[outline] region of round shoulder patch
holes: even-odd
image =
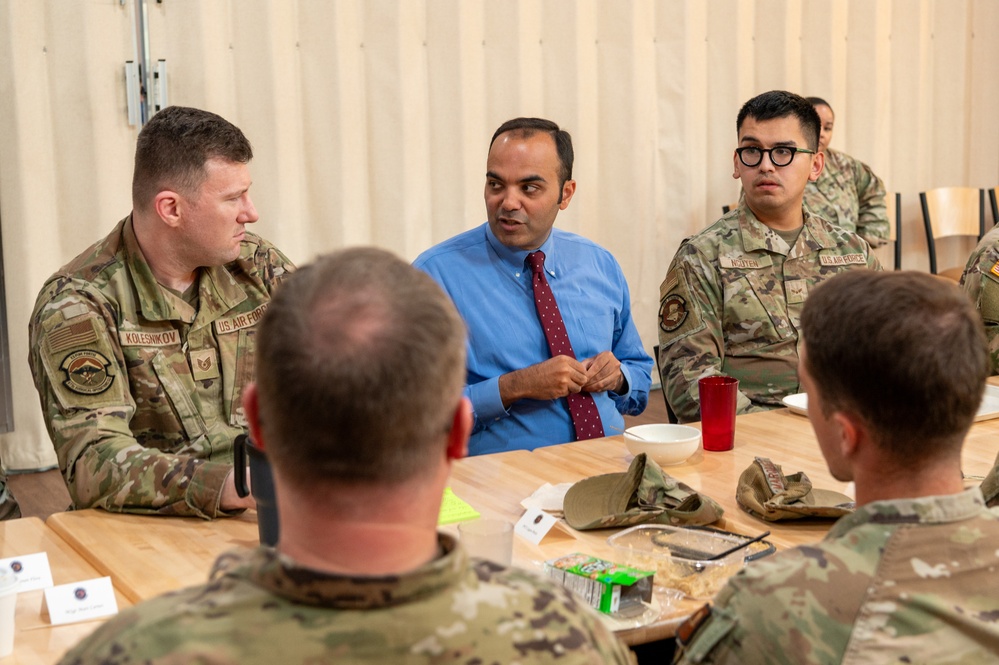
[[[59,366],[66,374],[66,380],[63,384],[70,390],[79,394],[90,395],[103,393],[112,385],[114,376],[108,373],[110,362],[106,357],[96,351],[88,350],[80,350],[67,355]]]
[[[661,329],[666,332],[672,332],[678,329],[684,322],[688,316],[688,312],[685,299],[680,295],[675,293],[666,296],[662,301],[659,313],[660,323]]]

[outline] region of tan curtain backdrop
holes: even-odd
[[[566,127],[575,137],[577,196],[556,223],[609,247],[621,263],[631,286],[635,317],[648,350],[657,342],[658,285],[681,239],[711,223],[739,193],[731,174],[736,112],[747,98],[775,87],[825,97],[838,114],[833,146],[868,162],[904,200],[904,267],[927,269],[917,192],[945,184],[990,187],[999,185],[999,2],[992,0],[181,0],[148,2],[150,57],[167,59],[169,102],[212,109],[241,126],[255,146],[253,197],[262,216],[256,229],[301,263],[324,251],[355,244],[377,244],[410,259],[429,246],[481,222],[486,143],[499,123],[517,115],[546,115]],[[103,235],[130,210],[131,159],[137,129],[127,125],[123,63],[135,57],[133,0],[0,0],[0,198],[16,431],[0,438],[0,456],[9,469],[41,468],[55,463],[27,366],[27,322],[38,288],[49,274]],[[972,247],[959,241],[942,249],[960,260]]]

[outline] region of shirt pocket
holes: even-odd
[[[133,377],[133,385],[140,384],[136,388],[136,393],[150,389],[155,389],[157,383],[161,391],[152,396],[135,394],[137,405],[140,398],[149,402],[145,409],[148,415],[156,420],[160,432],[149,432],[153,436],[160,436],[175,439],[178,445],[197,442],[206,435],[207,429],[204,420],[192,397],[196,392],[188,372],[187,355],[179,352],[169,354],[158,349],[144,349],[139,352],[145,356],[145,363],[152,368],[157,382],[150,382],[148,377]],[[152,431],[151,423],[140,422],[140,426]],[[178,372],[174,367],[174,363],[183,366],[184,373]],[[173,412],[172,423],[165,413],[168,408]],[[143,407],[138,406],[137,415]]]
[[[225,417],[230,426],[244,428],[248,427],[242,404],[242,389],[254,380],[256,331],[256,327],[250,327],[217,336],[223,385],[223,407],[225,411]]]
[[[770,270],[722,270],[724,293],[724,318],[723,325],[727,354],[737,355],[742,351],[755,349],[779,343],[793,336],[793,330],[788,319],[786,300],[784,296],[784,285],[781,276]]]

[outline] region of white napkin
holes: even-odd
[[[521,506],[527,509],[537,509],[552,513],[562,513],[564,497],[567,491],[575,483],[563,483],[556,485],[546,483],[540,487],[531,495],[521,501]]]

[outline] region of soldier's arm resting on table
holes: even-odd
[[[212,518],[228,514],[220,504],[223,486],[232,469],[231,463],[203,460],[184,454],[173,454],[139,444],[129,427],[136,406],[128,387],[129,379],[110,306],[80,284],[71,296],[60,292],[60,284],[53,282],[41,294],[30,325],[30,365],[46,422],[73,505],[77,508],[99,507],[111,511],[193,516]]]
[[[999,243],[992,246],[980,251],[978,250],[970,257],[961,279],[961,287],[975,306],[981,316],[987,341],[993,375],[999,373]],[[994,239],[999,241],[999,235]]]
[[[895,222],[888,219],[885,199],[886,191],[884,184],[881,180],[869,167],[858,160],[855,176],[855,182],[858,198],[858,210],[857,233],[869,243],[873,249],[887,243],[890,232],[890,225]]]
[[[669,404],[680,422],[695,422],[700,420],[698,386],[698,380],[703,377],[722,374],[722,362],[725,352],[723,329],[724,303],[722,287],[718,282],[717,267],[700,256],[696,249],[684,242],[678,250],[660,290],[659,332],[661,377]],[[737,397],[737,412],[744,413],[753,408],[749,398],[740,390]]]

